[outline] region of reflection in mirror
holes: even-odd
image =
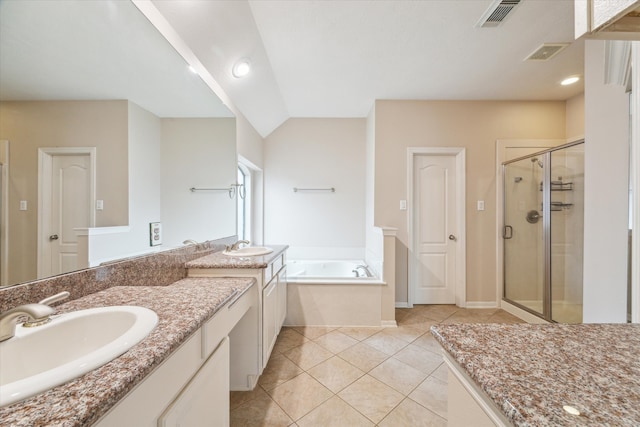
[[[191,187],[228,188],[236,181],[235,119],[229,110],[130,1],[33,1],[0,2],[0,277],[2,285],[15,284],[127,257],[182,245],[184,239],[209,240],[235,235],[235,202],[226,191],[190,192]],[[151,223],[161,223],[152,233]]]

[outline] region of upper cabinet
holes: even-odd
[[[575,20],[575,38],[577,39],[583,36],[612,39],[640,40],[640,0],[574,0],[575,8],[574,7]]]

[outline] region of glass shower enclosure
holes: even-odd
[[[504,300],[549,321],[564,323],[582,323],[582,303],[584,180],[584,141],[579,141],[508,161],[503,163],[504,219],[503,237],[504,241]]]

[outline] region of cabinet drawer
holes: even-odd
[[[272,265],[273,264],[269,264],[266,268],[263,269],[263,277],[262,286],[264,287],[269,284],[273,276]]]
[[[273,261],[271,265],[272,269],[272,276],[278,273],[282,267],[284,263],[283,260],[283,255],[281,255]]]
[[[266,286],[278,272],[282,267],[284,263],[284,255],[280,255],[269,264],[263,271],[263,285]]]

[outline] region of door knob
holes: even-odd
[[[58,238],[59,238],[57,234],[54,234],[50,236],[49,239],[51,241],[58,240]]]
[[[449,240],[455,241],[457,240],[455,235],[451,234],[449,236]]]

